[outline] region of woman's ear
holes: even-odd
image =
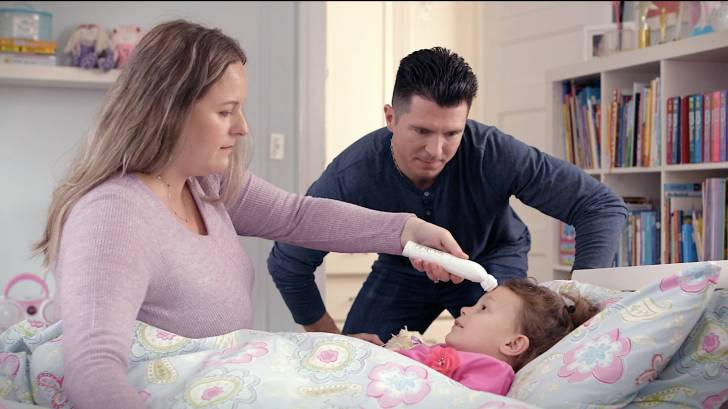
[[[516,334],[506,341],[500,348],[500,352],[504,355],[510,357],[515,357],[520,355],[527,351],[530,345],[530,341],[528,337],[522,334]]]

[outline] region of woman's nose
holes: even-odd
[[[237,136],[244,136],[249,133],[249,129],[248,125],[247,120],[243,112],[240,112],[231,132]]]

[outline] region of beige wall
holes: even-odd
[[[384,6],[382,2],[327,2],[327,38],[326,125],[326,160],[327,164],[345,148],[360,137],[384,124],[382,109],[383,103],[384,29],[383,12]]]
[[[439,46],[447,47],[463,56],[478,74],[479,67],[477,21],[481,4],[474,2],[327,2],[327,68],[328,74],[326,86],[326,158],[328,163],[345,148],[363,135],[384,125],[383,105],[390,102],[397,67],[401,58],[418,49]],[[476,99],[471,116],[478,118],[480,110],[480,99]]]

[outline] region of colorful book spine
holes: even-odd
[[[688,145],[687,147],[688,151],[688,160],[684,163],[695,163],[695,151],[696,147],[695,136],[696,124],[695,105],[695,95],[688,96]]]
[[[693,162],[691,163],[699,163],[703,161],[703,152],[702,148],[703,134],[703,107],[703,94],[697,94],[694,96],[695,100],[695,148]]]
[[[703,144],[702,154],[703,162],[711,162],[712,134],[712,123],[711,119],[712,113],[712,98],[710,93],[703,94],[703,108],[702,112],[696,112],[696,114],[702,114],[703,122],[702,120],[703,128],[703,132],[701,132],[702,139],[704,143]]]
[[[720,162],[720,147],[720,99],[721,91],[714,91],[711,96],[712,97],[711,108],[711,153],[710,157],[712,162]]]
[[[725,91],[721,91],[720,100],[720,143],[721,147],[720,152],[720,160],[724,161],[728,160],[728,146],[726,138],[728,131],[728,124],[726,120],[726,98],[728,95],[728,90],[723,90]]]
[[[673,150],[673,135],[674,123],[673,121],[674,107],[673,103],[675,99],[671,97],[666,100],[666,116],[667,120],[666,145],[666,156],[667,164],[672,164],[673,162],[672,156]]]

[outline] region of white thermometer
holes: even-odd
[[[402,253],[405,257],[416,259],[421,259],[430,262],[437,263],[450,273],[480,284],[486,292],[493,290],[497,287],[497,280],[491,275],[479,264],[469,260],[458,258],[452,255],[432,248],[408,241],[405,246]]]

